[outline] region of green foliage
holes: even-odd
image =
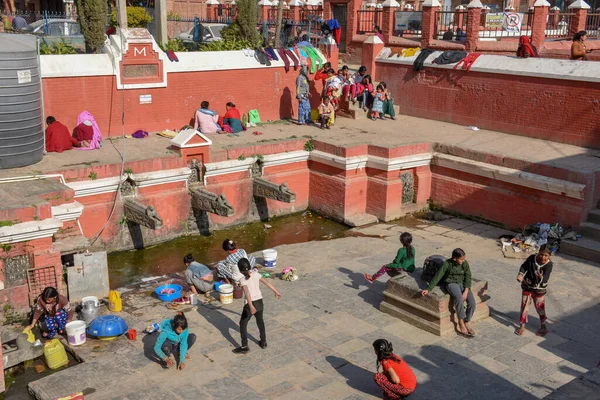
[[[309,139],[304,145],[304,150],[310,152],[314,150],[314,144],[312,139]]]
[[[117,225],[124,226],[122,225],[126,225],[128,221],[126,217],[124,216],[123,216],[117,221]]]
[[[246,158],[243,154],[239,156],[238,159],[240,161],[242,161],[246,159]]]
[[[40,47],[40,54],[45,55],[55,55],[72,54],[76,54],[75,49],[68,42],[67,43],[63,37],[59,42],[55,42],[48,46],[45,42],[41,42]]]
[[[185,52],[189,50],[185,47],[183,40],[176,38],[172,38],[174,39],[169,39],[167,43],[160,45],[161,49],[164,51],[170,50],[176,52]]]
[[[221,30],[221,35],[224,41],[227,41],[235,39],[241,39],[245,40],[251,44],[250,49],[260,45],[262,41],[256,27],[258,22],[257,13],[257,2],[254,0],[239,0],[236,4],[237,16],[230,26]]]
[[[8,18],[4,17],[2,20],[4,27],[4,32],[12,32],[12,25]]]
[[[167,16],[167,20],[170,21],[179,21],[182,19],[180,15],[172,10],[168,12]]]
[[[249,48],[256,47],[249,41],[244,39],[236,38],[231,39],[224,39],[220,41],[216,41],[212,42],[204,43],[200,45],[200,51],[228,51],[241,50],[245,48]]]
[[[133,174],[133,170],[131,168],[128,168],[124,169],[124,174],[127,175],[131,175]]]
[[[104,0],[75,0],[77,11],[79,16],[78,20],[85,39],[87,51],[94,53],[99,53],[101,50],[106,37],[105,33],[106,27],[107,2]]]
[[[152,22],[152,17],[148,13],[143,7],[127,7],[127,24],[128,28],[146,28],[149,23]],[[111,26],[115,27],[118,25],[117,14],[117,9],[115,8],[112,12],[110,17],[111,19]]]
[[[6,227],[14,225],[14,221],[10,220],[0,220],[0,227]]]
[[[0,250],[1,248],[4,252],[8,253],[12,248],[13,247],[9,244],[2,244],[1,246],[0,244]],[[6,310],[5,311],[6,313]]]
[[[97,172],[96,174],[93,170],[88,176],[88,179],[93,181],[97,179]]]

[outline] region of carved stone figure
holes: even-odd
[[[253,183],[253,195],[255,196],[267,198],[283,202],[290,203],[295,202],[296,197],[295,193],[291,192],[289,188],[285,182],[280,185],[270,182],[261,178],[254,178]]]
[[[134,180],[129,176],[121,183],[120,190],[120,192],[122,197],[131,197],[135,196],[135,191],[136,185]]]
[[[409,203],[413,203],[415,194],[414,191],[414,178],[412,172],[403,172],[400,177],[402,184],[402,204]]]
[[[124,215],[128,222],[137,224],[155,230],[163,227],[163,221],[158,215],[153,206],[145,206],[133,200],[129,199],[124,202]]]
[[[234,209],[228,202],[224,194],[218,195],[202,189],[192,191],[192,208],[196,210],[201,210],[222,216],[230,217],[234,215]]]
[[[194,159],[192,159],[190,163],[191,174],[188,180],[189,184],[202,182],[202,165],[198,160]]]

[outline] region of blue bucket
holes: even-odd
[[[181,285],[175,284],[170,284],[166,285],[160,286],[154,290],[159,300],[163,301],[164,302],[170,302],[174,300],[178,299],[181,297],[182,287]],[[165,289],[171,289],[175,290],[175,292],[170,294],[161,294],[161,291]]]

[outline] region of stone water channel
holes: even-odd
[[[225,258],[226,254],[222,249],[222,242],[228,238],[234,241],[239,248],[243,248],[249,253],[285,244],[293,244],[319,240],[326,240],[342,237],[347,234],[349,227],[323,217],[310,211],[300,213],[273,218],[266,222],[257,222],[239,226],[233,228],[211,232],[210,236],[186,236],[139,250],[116,252],[108,255],[110,286],[112,290],[123,287],[138,281],[142,278],[180,272],[185,268],[182,262],[183,256],[188,253],[192,253],[198,262],[209,264],[214,263]]]

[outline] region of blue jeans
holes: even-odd
[[[299,102],[298,113],[298,122],[301,124],[307,123],[311,121],[310,116],[311,109],[310,104],[310,103],[307,97],[303,97]]]

